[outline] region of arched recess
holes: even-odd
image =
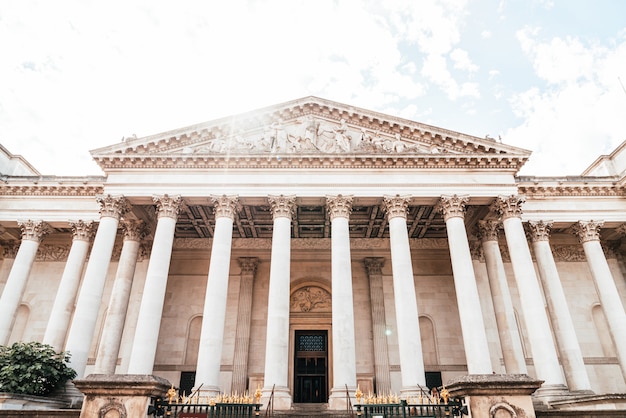
[[[422,347],[424,363],[425,367],[436,369],[439,364],[439,360],[436,333],[434,322],[431,317],[424,315],[419,315],[419,328],[421,336]]]
[[[320,397],[309,402],[326,402],[330,391],[329,386],[332,379],[332,304],[330,282],[321,278],[310,277],[294,280],[291,284],[290,303],[289,358],[289,383],[294,402],[305,402],[302,387],[303,379],[309,378],[296,373],[295,363],[305,361],[301,359],[302,352],[296,353],[296,334],[302,338],[302,334],[325,335],[327,341],[325,354],[315,353],[315,364],[320,364],[319,361],[323,361],[326,365],[324,383],[320,383],[316,380],[316,384],[321,384],[325,389]],[[310,379],[319,379],[320,376],[316,377]]]
[[[593,320],[596,330],[597,336],[602,348],[603,354],[606,357],[616,357],[617,355],[614,344],[614,342],[602,307],[598,302],[592,306],[592,314]]]
[[[20,341],[23,341],[27,327],[31,310],[27,304],[21,303],[17,310],[16,315],[10,335],[9,344]]]
[[[187,330],[187,335],[185,341],[185,346],[184,365],[192,367],[194,371],[197,364],[201,331],[202,321],[202,315],[198,315],[191,318],[188,323]]]

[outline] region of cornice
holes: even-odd
[[[527,156],[505,155],[507,154],[479,155],[441,154],[435,155],[365,155],[355,154],[321,155],[300,155],[288,154],[267,156],[263,155],[196,155],[192,156],[170,155],[134,155],[112,154],[96,156],[96,160],[103,169],[183,169],[187,170],[200,169],[327,169],[399,169],[496,169],[518,171],[527,160]]]
[[[518,188],[519,194],[531,197],[590,197],[605,196],[609,197],[614,196],[626,196],[626,190],[618,185],[614,182],[606,182],[604,181],[593,184],[592,180],[587,182],[571,182],[563,181],[556,183],[552,182],[548,183],[534,182],[522,182],[518,183]]]
[[[44,177],[4,177],[0,183],[0,196],[67,196],[92,197],[98,194],[102,194],[104,190],[105,177],[83,177],[61,178],[52,176],[48,178]]]

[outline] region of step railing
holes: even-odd
[[[153,403],[149,409],[148,414],[157,417],[184,418],[250,418],[260,416],[261,403],[171,403],[161,398],[157,398]]]
[[[376,404],[355,404],[357,417],[370,418],[406,417],[443,418],[461,417],[462,415],[466,415],[466,408],[459,402],[450,400],[449,402],[445,403],[411,404],[404,400],[398,403]]]

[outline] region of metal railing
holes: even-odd
[[[162,398],[156,398],[148,410],[148,415],[158,417],[183,418],[247,418],[258,417],[260,414],[260,408],[262,404],[256,403],[172,403]]]
[[[449,401],[448,403],[420,404],[410,404],[403,400],[399,403],[383,404],[355,404],[357,417],[370,418],[407,417],[440,418],[445,418],[460,417],[466,414],[466,409],[459,401]]]

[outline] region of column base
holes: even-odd
[[[271,410],[290,410],[292,406],[292,398],[288,387],[275,386],[274,388],[270,387],[264,387],[262,390],[262,394],[261,399],[262,409],[267,410],[268,408]]]
[[[350,405],[354,406],[356,403],[355,393],[356,391],[356,386],[347,386],[349,387],[337,388],[332,388],[330,394],[328,402],[328,410],[349,410]]]

